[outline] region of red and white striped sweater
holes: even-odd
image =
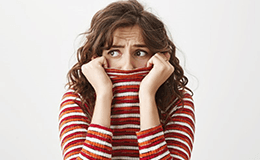
[[[193,146],[195,123],[195,119],[193,101],[191,95],[185,92],[184,107],[181,107],[180,100],[176,99],[171,103],[164,114],[168,114],[169,116],[164,128],[160,125],[149,129],[140,131],[139,99],[138,98],[139,85],[144,76],[148,74],[150,69],[146,68],[126,71],[125,70],[105,69],[111,79],[113,84],[113,91],[114,95],[112,103],[111,118],[111,127],[107,128],[96,124],[91,124],[90,121],[79,106],[81,97],[72,90],[68,90],[64,95],[60,107],[59,122],[59,126],[61,145],[64,160],[93,159],[129,159],[133,160],[142,159],[183,159],[185,160],[190,159]]]

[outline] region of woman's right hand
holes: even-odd
[[[101,57],[93,58],[91,61],[83,65],[82,64],[81,70],[84,75],[87,79],[94,89],[97,95],[111,95],[112,93],[112,83],[110,79],[106,73],[104,69],[105,68],[109,67],[108,66],[107,60],[103,56]]]
[[[95,105],[92,117],[91,123],[96,124],[110,128],[111,106],[112,98],[113,94],[112,89],[112,83],[110,79],[106,73],[104,68],[107,68],[108,66],[107,60],[103,56],[101,57],[93,58],[91,61],[86,64],[82,65],[81,69],[84,75],[87,79],[94,89],[96,93],[96,98]]]

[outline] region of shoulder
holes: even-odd
[[[189,91],[185,90],[183,92],[183,97],[184,98],[180,99],[176,97],[172,97],[174,98],[172,99],[170,104],[169,105],[166,110],[166,113],[170,113],[182,108],[186,108],[192,110],[190,111],[194,112],[194,105],[193,96]]]
[[[187,91],[184,91],[182,100],[178,98],[174,98],[172,101],[172,103],[168,106],[166,112],[165,110],[166,119],[165,123],[167,123],[174,120],[172,119],[174,118],[181,118],[179,119],[187,118],[190,120],[191,124],[194,124],[195,122],[195,113],[194,102],[192,97],[193,97],[191,93]]]
[[[80,101],[80,97],[82,97],[77,93],[76,93],[74,89],[69,89],[66,91],[65,92],[62,97],[62,101],[71,100],[76,100]]]
[[[85,112],[84,112],[82,108],[81,98],[79,94],[74,91],[76,90],[70,89],[66,91],[63,96],[60,104],[59,115],[59,119],[61,120],[65,119],[69,119],[77,117],[79,119],[85,119],[87,116]],[[86,106],[85,106],[83,107],[88,107]]]
[[[188,106],[193,108],[194,111],[194,103],[193,96],[190,92],[186,91],[184,91],[183,96],[184,94],[183,101],[184,106]],[[183,105],[181,103],[177,105]]]
[[[60,113],[61,113],[73,110],[79,112],[83,112],[81,108],[80,109],[81,101],[80,95],[75,92],[75,90],[71,89],[70,89],[68,90],[63,94],[60,105]]]
[[[61,107],[66,105],[69,104],[75,103],[77,104],[81,103],[80,95],[75,92],[75,90],[71,89],[68,90],[63,94],[60,106],[61,106]]]

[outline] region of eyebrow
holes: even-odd
[[[143,44],[136,44],[132,46],[135,46],[133,47],[147,48],[148,48],[147,45]],[[126,46],[120,45],[112,45],[111,48],[123,48]]]

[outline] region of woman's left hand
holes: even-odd
[[[156,93],[158,89],[170,76],[174,71],[174,67],[169,63],[170,55],[169,53],[157,53],[151,57],[147,63],[147,67],[153,66],[153,67],[146,77],[142,80],[140,86],[140,91],[138,91],[142,94],[153,96],[155,96]]]

